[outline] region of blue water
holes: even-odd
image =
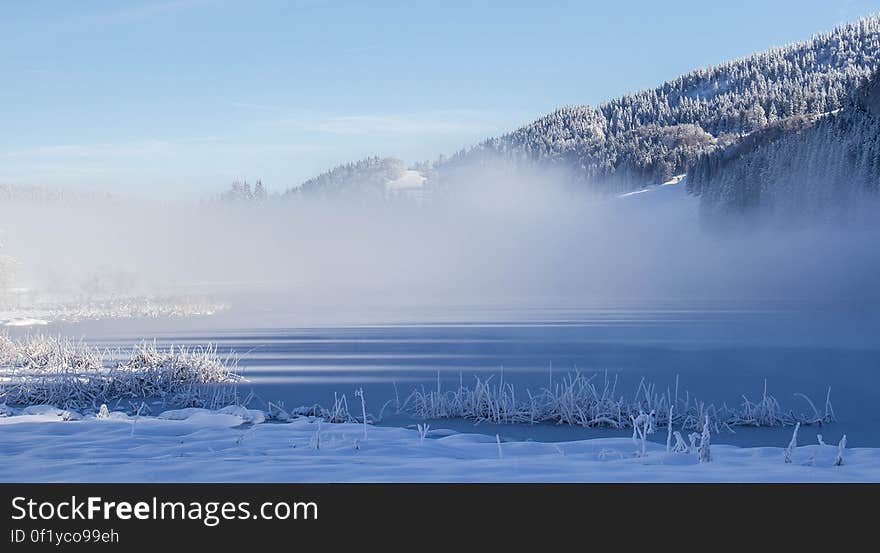
[[[818,431],[831,443],[846,432],[851,446],[880,446],[880,345],[877,340],[878,306],[861,304],[825,306],[754,302],[750,304],[677,302],[646,306],[632,301],[600,306],[467,306],[435,308],[361,309],[306,307],[286,302],[263,301],[234,304],[232,310],[210,318],[187,320],[111,321],[53,325],[38,331],[67,334],[103,346],[125,345],[143,338],[165,343],[216,343],[221,352],[235,352],[248,383],[242,389],[256,394],[255,407],[264,401],[282,402],[287,406],[331,404],[335,394],[345,394],[354,407],[353,390],[363,387],[370,413],[376,414],[387,401],[406,396],[414,387],[453,387],[503,371],[505,380],[521,388],[537,389],[573,370],[617,374],[621,393],[634,393],[640,379],[672,388],[678,375],[680,388],[710,403],[739,404],[742,394],[758,401],[766,378],[770,391],[785,406],[804,413],[810,408],[792,394],[805,392],[822,408],[828,386],[839,422],[820,429],[803,429],[800,443],[813,442]],[[457,421],[432,421],[432,427],[501,434],[506,439],[564,440],[626,433],[545,425],[528,426],[494,425]],[[713,441],[746,445],[785,445],[791,430],[739,429],[736,434],[718,435]],[[395,415],[388,409],[383,424],[413,424],[409,416]]]

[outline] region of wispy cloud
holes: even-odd
[[[463,109],[441,109],[418,112],[398,113],[371,113],[332,115],[324,115],[311,113],[305,110],[290,110],[280,106],[262,104],[236,103],[235,107],[260,112],[257,125],[279,129],[333,135],[378,135],[387,136],[456,134],[489,131],[498,126],[498,115],[483,110]]]
[[[119,25],[139,22],[167,15],[198,6],[208,4],[213,0],[167,0],[152,2],[128,3],[117,9],[96,13],[83,15],[78,18],[79,22],[103,25]]]
[[[140,156],[154,154],[168,150],[171,146],[170,141],[160,140],[141,140],[125,143],[60,144],[40,145],[9,150],[0,151],[0,158],[5,159],[77,159]]]
[[[316,121],[280,120],[275,122],[276,127],[299,126],[302,130],[342,135],[359,135],[378,134],[391,135],[436,134],[475,132],[485,128],[485,124],[475,118],[462,114],[441,114],[370,115],[352,115],[332,117]]]
[[[262,112],[287,112],[291,111],[291,107],[278,104],[272,104],[249,102],[231,102],[231,107],[238,109]]]
[[[207,137],[164,139],[146,139],[115,143],[96,143],[36,145],[23,148],[0,150],[0,159],[20,161],[53,162],[68,160],[72,161],[79,160],[104,161],[131,159],[147,160],[166,155],[185,155],[194,151],[222,154],[275,153],[312,152],[316,147],[307,143],[287,142],[243,143],[220,137]]]

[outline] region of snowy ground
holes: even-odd
[[[121,413],[110,413],[108,418],[87,417],[74,421],[63,421],[58,410],[38,406],[28,411],[35,414],[0,417],[0,481],[87,481],[218,481],[241,482],[247,481],[342,482],[358,481],[401,482],[567,481],[760,482],[801,481],[813,482],[880,481],[880,449],[860,448],[845,451],[845,465],[836,467],[837,445],[806,444],[793,450],[792,463],[784,463],[784,447],[742,448],[714,443],[711,447],[712,462],[699,463],[695,453],[666,453],[665,444],[648,443],[646,456],[636,456],[637,446],[628,438],[604,438],[560,443],[522,442],[496,442],[496,437],[430,429],[423,441],[416,429],[368,426],[365,432],[361,424],[328,424],[300,417],[288,423],[263,422],[262,412],[233,407],[218,413],[196,409],[164,412],[158,416],[135,419]],[[839,436],[828,436],[826,441],[836,443]]]

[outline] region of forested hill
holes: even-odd
[[[304,182],[298,187],[288,190],[284,195],[289,198],[298,195],[335,195],[341,193],[382,197],[385,193],[387,183],[399,178],[407,170],[404,162],[395,158],[370,157],[356,162],[340,165]]]
[[[768,147],[790,148],[810,131],[811,140],[832,139],[828,125],[845,125],[848,120],[870,126],[868,120],[853,114],[853,93],[880,65],[880,15],[849,23],[812,39],[688,73],[655,88],[617,98],[599,106],[566,106],[503,136],[492,138],[436,162],[408,168],[401,160],[388,157],[374,157],[336,167],[281,194],[287,198],[334,195],[388,198],[390,185],[409,173],[417,173],[429,197],[457,186],[470,186],[484,174],[484,167],[501,159],[501,170],[550,169],[554,175],[583,189],[607,193],[626,192],[669,180],[672,176],[689,172],[689,191],[702,196],[703,204],[713,209],[745,208],[790,189],[781,174],[801,161],[795,158],[762,158],[763,176],[746,172],[758,166],[759,155],[770,155]],[[847,147],[846,160],[856,159],[862,179],[870,179],[876,164],[865,160],[876,151],[872,143],[864,147],[856,141],[871,134],[868,129],[850,133],[845,140],[837,140],[827,154]],[[763,177],[774,178],[773,193],[766,193]],[[824,167],[836,167],[847,176],[852,171],[829,160]],[[822,143],[811,142],[810,148],[822,149]],[[871,188],[865,182],[860,190]]]
[[[880,17],[876,16],[851,23],[805,41],[689,73],[652,89],[618,98],[595,108],[587,106],[564,107],[504,136],[490,139],[435,164],[437,175],[433,184],[446,185],[456,182],[461,170],[493,157],[568,171],[574,180],[602,191],[624,191],[659,182],[689,169],[700,156],[730,145],[744,135],[767,128],[794,117],[808,118],[840,109],[857,85],[877,67],[880,60]]]
[[[737,213],[760,210],[784,216],[784,220],[801,217],[813,219],[835,217],[851,222],[854,210],[866,207],[866,200],[876,196],[880,182],[880,74],[876,74],[854,91],[839,111],[815,117],[792,117],[700,159],[687,175],[689,192],[699,195],[705,214]]]

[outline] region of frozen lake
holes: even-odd
[[[401,399],[417,386],[451,388],[499,373],[522,390],[540,388],[574,370],[618,375],[620,394],[633,394],[641,378],[672,389],[678,374],[681,388],[710,403],[740,404],[744,393],[753,401],[760,399],[764,380],[783,407],[806,412],[809,408],[794,392],[808,394],[821,409],[828,385],[839,422],[822,429],[802,429],[800,443],[814,443],[817,430],[833,443],[845,432],[852,447],[880,446],[880,346],[876,339],[880,309],[874,304],[833,305],[774,304],[674,303],[646,305],[629,302],[600,306],[566,307],[529,307],[465,306],[439,308],[362,309],[352,313],[341,307],[297,306],[274,301],[250,299],[215,317],[196,319],[85,322],[28,329],[11,329],[11,333],[39,332],[60,333],[103,346],[124,346],[144,338],[164,343],[216,343],[221,352],[235,352],[247,383],[242,388],[259,396],[253,407],[264,407],[259,401],[283,402],[287,406],[332,404],[334,393],[346,394],[353,408],[355,388],[364,388],[369,412],[377,415],[384,403],[395,398],[395,386]],[[475,425],[466,421],[436,421],[432,426],[500,434],[507,439],[566,440],[600,436],[629,435],[625,432],[550,426]],[[791,429],[737,429],[737,433],[717,436],[713,442],[741,445],[785,445]],[[384,424],[407,425],[415,420],[385,411]]]

